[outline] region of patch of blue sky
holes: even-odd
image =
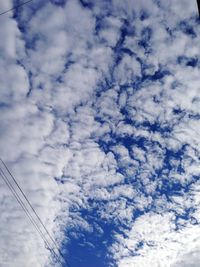
[[[193,25],[190,25],[190,22],[186,21],[181,21],[179,25],[181,31],[187,35],[188,35],[192,38],[195,38],[197,36]]]
[[[112,244],[114,240],[114,233],[119,231],[119,227],[111,223],[107,223],[105,220],[101,219],[98,213],[98,208],[102,209],[103,203],[96,203],[91,200],[90,203],[90,208],[86,210],[81,210],[80,213],[81,218],[87,221],[93,228],[88,231],[81,230],[79,233],[76,229],[69,229],[66,234],[70,240],[67,246],[66,258],[69,262],[71,266],[75,266],[80,267],[84,266],[93,267],[94,265],[98,267],[116,266],[108,252],[108,249]]]

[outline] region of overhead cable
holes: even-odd
[[[0,157],[0,160],[10,176],[13,181],[21,193],[28,205],[32,211],[35,215],[42,227],[48,236],[55,246],[58,252],[63,259],[64,259],[64,257],[61,251],[57,242],[56,241],[51,235],[41,219],[33,206],[28,199],[28,198],[24,192],[23,191],[19,184],[8,168],[8,167],[2,159]]]
[[[8,187],[11,192],[16,199],[19,204],[22,208],[29,219],[31,223],[32,223],[36,230],[39,234],[44,242],[44,243],[46,247],[50,252],[51,254],[57,261],[63,265],[63,261],[55,251],[54,248],[49,242],[44,234],[41,230],[36,221],[29,211],[18,193],[15,189],[11,182],[10,182],[2,168],[0,166],[0,175],[3,180]]]
[[[14,6],[11,8],[2,12],[1,14],[0,12],[0,16],[5,14],[20,7],[29,3],[34,0],[28,0],[28,1],[17,4],[19,5]]]

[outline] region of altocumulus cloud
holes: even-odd
[[[51,233],[60,245],[64,256],[76,267],[104,266],[135,267],[187,267],[198,266],[200,261],[200,178],[200,144],[199,140],[200,120],[200,68],[199,57],[200,29],[197,14],[196,1],[161,0],[93,1],[88,0],[48,1],[35,0],[25,6],[0,17],[0,54],[0,146],[1,156],[8,165]],[[52,259],[50,254],[7,188],[1,180],[0,185],[0,234],[0,265],[4,267],[25,267],[60,266]],[[75,259],[73,254],[78,254],[78,247],[73,251],[71,243],[81,244],[87,249],[97,255],[96,260],[100,258],[100,265],[90,259],[90,254]],[[19,3],[5,0],[0,2],[0,10],[6,10]]]

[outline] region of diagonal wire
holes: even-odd
[[[11,8],[2,12],[1,14],[0,12],[0,16],[5,14],[20,7],[29,3],[34,0],[29,0],[24,2],[23,2],[15,6],[14,6]]]
[[[55,246],[61,257],[64,259],[64,257],[61,251],[57,242],[56,241],[51,235],[46,227],[37,213],[35,209],[28,199],[28,198],[23,191],[15,178],[10,171],[7,166],[1,158],[0,159],[0,160],[7,171],[17,187],[25,199],[28,204],[28,205],[35,215],[39,221],[42,226],[44,230]],[[68,263],[67,263],[68,265],[70,264]]]
[[[33,212],[39,221],[42,226],[45,230],[45,231],[55,246],[61,257],[62,257],[69,267],[70,267],[69,263],[67,262],[62,253],[57,242],[53,238],[50,234],[49,232],[42,221],[32,205],[28,199],[14,177],[11,173],[6,165],[1,158],[0,160],[3,164],[7,171],[10,175],[16,185],[20,191],[27,202],[29,207],[30,207]],[[20,7],[29,3],[33,1],[34,0],[29,0],[12,7],[12,8],[5,11],[1,13],[0,12],[0,16],[5,14]],[[15,190],[14,187],[13,190]],[[24,202],[22,201],[21,201],[22,203]],[[9,186],[7,183],[6,184]],[[9,188],[11,189],[10,186]],[[2,174],[1,175],[2,177]]]
[[[12,193],[22,208],[33,225],[43,240],[45,245],[58,262],[60,262],[62,265],[63,263],[59,257],[55,252],[51,245],[50,245],[48,240],[47,240],[45,236],[38,225],[37,224],[33,217],[30,213],[29,211],[23,202],[19,195],[16,191],[12,184],[11,184],[9,180],[6,176],[4,172],[0,166],[0,175]]]
[[[197,0],[197,3],[199,15],[200,17],[200,0]]]

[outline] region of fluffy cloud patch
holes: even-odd
[[[198,253],[200,248],[199,234],[199,150],[199,38],[200,34],[195,1],[148,1],[76,1],[36,1],[2,16],[0,34],[1,38],[0,77],[1,86],[0,95],[0,142],[1,158],[6,162],[48,229],[59,245],[67,259],[75,265],[80,264],[73,256],[70,247],[74,240],[100,256],[104,266],[102,252],[107,266],[156,266],[197,266],[199,261]],[[2,266],[8,267],[13,266],[13,257],[16,267],[59,266],[31,225],[5,184],[1,180],[0,209],[2,219],[0,223],[0,256]],[[13,7],[11,2],[3,1],[0,6],[1,11]],[[95,261],[89,263],[90,254],[88,251],[88,262],[83,261],[86,266],[95,266]]]

